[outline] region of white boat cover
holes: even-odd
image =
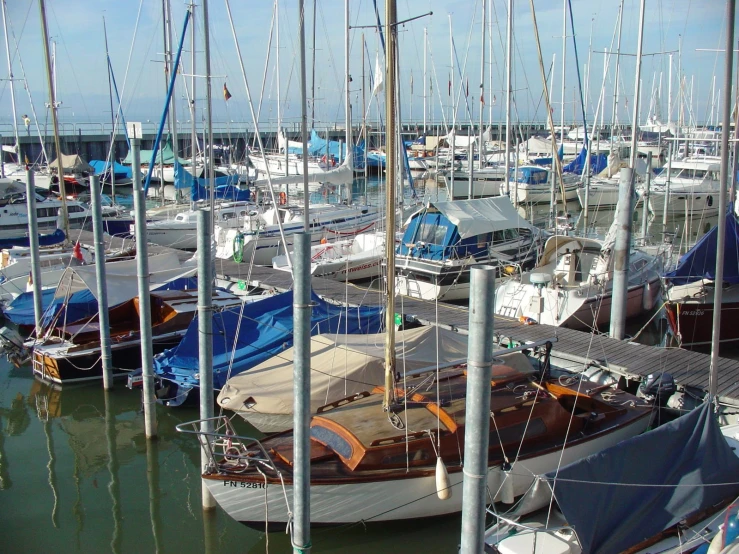
[[[354,172],[351,152],[350,151],[342,164],[336,168],[327,171],[308,173],[307,177],[309,183],[314,183],[318,182],[326,184],[339,185],[352,184],[354,177]],[[254,185],[258,187],[266,187],[271,183],[272,186],[296,184],[300,184],[304,183],[304,175],[300,174],[295,174],[282,177],[277,177],[269,179],[262,179],[254,181]]]
[[[507,196],[496,197],[467,200],[460,200],[445,202],[433,202],[429,205],[434,207],[457,226],[458,232],[462,239],[480,234],[514,228],[534,228],[531,224],[519,215]]]
[[[369,390],[384,383],[384,349],[385,333],[374,334],[340,335],[317,335],[311,338],[311,380],[310,411],[315,412],[319,407],[357,393]],[[293,364],[294,348],[290,348],[251,369],[228,380],[218,396],[218,404],[225,408],[245,413],[274,414],[288,415],[293,413]],[[460,360],[467,360],[467,337],[453,331],[432,327],[422,327],[396,333],[397,370],[401,372],[430,367]],[[243,406],[247,400],[255,405],[248,409]],[[439,338],[438,359],[437,354],[437,332]]]
[[[136,259],[106,262],[106,281],[108,301],[108,306],[114,306],[130,299],[138,295],[138,287]],[[177,278],[184,278],[193,276],[196,272],[196,258],[194,257],[182,263],[175,252],[167,252],[149,257],[148,265],[151,290]],[[66,297],[76,292],[89,289],[97,299],[97,287],[96,270],[94,265],[69,267],[63,273],[55,294],[55,298]]]

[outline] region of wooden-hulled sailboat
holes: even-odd
[[[345,397],[320,408],[311,420],[310,461],[311,523],[318,524],[409,519],[456,513],[462,508],[461,493],[451,494],[463,479],[467,370],[465,364],[426,368],[396,383],[394,308],[394,279],[387,279],[388,296],[384,385]],[[633,396],[596,386],[587,391],[580,380],[564,386],[549,374],[548,355],[552,345],[545,341],[524,347],[541,355],[542,371],[536,372],[524,353],[507,351],[495,363],[490,388],[492,421],[486,482],[495,498],[509,500],[525,491],[537,473],[602,449],[646,429],[651,407]],[[177,429],[196,433],[210,459],[202,478],[217,502],[235,520],[264,527],[264,508],[268,508],[269,524],[284,524],[293,518],[289,499],[293,496],[295,452],[293,431],[272,435],[261,441],[238,436],[228,417],[220,417],[215,432],[200,432],[200,422],[180,424]],[[397,38],[395,30],[395,1],[389,0],[387,17],[388,39],[388,150],[387,233],[394,231],[395,140],[394,91]],[[394,249],[389,240],[387,274],[393,275]],[[449,477],[438,480],[444,472]],[[445,464],[446,472],[437,469]]]

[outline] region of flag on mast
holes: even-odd
[[[224,83],[223,86],[223,92],[224,100],[227,101],[232,97],[232,96],[227,87],[226,83]]]

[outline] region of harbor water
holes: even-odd
[[[128,390],[121,381],[107,394],[100,383],[60,388],[33,379],[30,366],[14,367],[3,358],[0,362],[0,534],[3,553],[120,553],[161,552],[166,553],[291,552],[290,535],[284,531],[271,532],[245,527],[226,516],[219,508],[204,514],[201,508],[200,454],[196,437],[176,432],[175,427],[182,422],[200,419],[196,409],[157,407],[158,439],[146,440],[140,392]],[[346,526],[312,529],[313,552],[326,553],[413,552],[456,552],[461,528],[460,515],[420,521],[389,523],[359,522]],[[677,249],[684,250],[715,223],[715,219],[685,218],[671,221],[668,230]],[[630,323],[628,332],[647,344],[658,344],[664,331],[658,316]],[[376,199],[379,195],[379,180],[359,181],[354,184],[353,195]],[[418,194],[443,201],[445,191],[430,180],[418,183]],[[591,220],[596,233],[603,234],[611,222],[613,211],[597,213]],[[523,212],[523,216],[539,224],[549,214],[547,205]],[[648,228],[652,240],[662,241],[661,219]],[[639,235],[641,211],[635,213],[635,236]],[[248,424],[237,423],[243,434],[249,434]],[[254,505],[254,511],[264,513],[265,505]],[[577,221],[577,204],[570,206]]]

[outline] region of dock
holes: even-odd
[[[675,348],[664,348],[617,340],[606,335],[540,324],[526,325],[513,318],[496,316],[494,329],[499,342],[508,339],[523,343],[544,340],[556,337],[556,357],[568,360],[581,368],[589,365],[602,366],[628,380],[641,381],[651,374],[670,373],[678,385],[688,388],[699,395],[708,391],[710,356],[705,353]],[[432,302],[398,295],[396,302],[396,310],[406,322],[427,325],[435,325],[466,334],[469,316],[467,307],[439,302]],[[215,273],[217,279],[230,282],[241,288],[283,292],[292,289],[292,276],[289,272],[227,260],[215,259]],[[312,277],[313,291],[328,301],[352,306],[367,305],[381,305],[384,301],[384,294],[381,289],[366,288],[318,277]],[[720,357],[718,371],[718,395],[720,403],[739,407],[739,360]],[[149,244],[149,252],[176,251],[182,260],[192,257],[192,253]],[[84,244],[92,244],[92,233],[85,231],[75,231],[72,236]],[[131,239],[112,238],[108,245],[114,249],[131,243]]]

